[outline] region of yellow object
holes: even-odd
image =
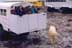
[[[38,0],[24,0],[24,2],[30,2],[34,5],[32,6],[41,7],[43,6],[43,3]]]
[[[23,0],[26,2],[35,2],[40,0]]]
[[[33,6],[40,7],[44,6],[43,5],[43,3],[38,1],[37,2],[33,2]]]

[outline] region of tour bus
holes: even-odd
[[[47,25],[47,16],[45,12],[38,12],[36,8],[33,7],[31,3],[25,2],[0,2],[0,24],[3,26],[4,30],[9,31],[11,31],[17,34],[20,34],[28,32],[32,32],[33,31],[46,29]],[[34,11],[30,9],[32,9],[36,10]]]

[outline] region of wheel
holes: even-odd
[[[0,31],[4,30],[3,29],[3,27],[1,23],[0,25]]]
[[[3,36],[4,32],[2,24],[0,24],[0,41],[2,41]]]

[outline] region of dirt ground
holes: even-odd
[[[72,14],[67,14],[55,13],[47,13],[49,14],[48,17],[48,24],[51,24],[56,26],[57,30],[58,34],[59,32],[59,38],[58,36],[57,43],[58,43],[56,48],[72,48]]]

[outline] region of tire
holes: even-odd
[[[12,39],[17,35],[13,32],[9,32],[3,29],[3,27],[1,23],[0,26],[0,40],[3,41],[7,41]]]
[[[2,41],[3,36],[4,32],[2,24],[0,24],[0,41]]]
[[[3,27],[1,23],[0,26],[0,31],[3,30]]]

